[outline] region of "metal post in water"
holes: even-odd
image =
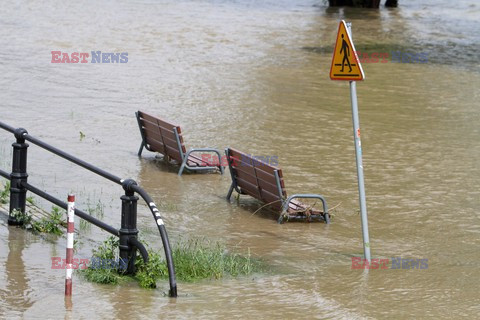
[[[12,214],[13,210],[17,210],[25,214],[26,198],[26,194],[27,190],[22,185],[23,182],[27,182],[28,175],[27,172],[27,149],[29,146],[25,141],[24,134],[28,133],[26,129],[20,128],[15,130],[14,134],[16,138],[16,142],[12,144],[13,149],[12,170],[10,177],[11,182],[10,191],[10,202],[8,224],[11,225],[19,225],[23,222],[17,220]]]
[[[121,229],[119,231],[120,237],[119,241],[120,259],[125,263],[127,263],[127,267],[124,273],[129,274],[135,274],[135,267],[136,247],[130,244],[130,238],[137,238],[138,231],[137,228],[137,202],[139,198],[135,196],[134,192],[130,187],[131,184],[137,185],[134,180],[130,179],[123,181],[122,185],[126,193],[121,197],[122,203]]]
[[[366,201],[364,182],[363,168],[362,151],[360,135],[359,115],[358,110],[356,87],[356,81],[350,81],[350,90],[352,110],[352,114],[354,137],[356,156],[357,173],[359,193],[359,197],[361,216],[361,220],[364,251],[364,259],[371,261],[370,247],[368,225],[368,219]],[[347,29],[351,37],[352,36],[351,23],[347,23]]]
[[[66,268],[65,291],[65,296],[72,296],[72,286],[73,258],[74,232],[74,223],[75,201],[75,196],[71,194],[68,197],[67,222],[67,238],[66,261]]]

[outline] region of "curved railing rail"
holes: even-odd
[[[126,194],[121,197],[122,203],[121,229],[117,229],[101,221],[78,209],[75,209],[75,215],[118,237],[120,241],[120,258],[129,260],[127,273],[135,273],[134,258],[138,248],[144,260],[148,261],[148,253],[141,243],[137,239],[138,231],[136,227],[137,203],[138,198],[135,193],[141,196],[147,204],[156,222],[163,244],[169,276],[169,294],[172,298],[177,296],[177,286],[173,260],[167,232],[162,218],[152,198],[132,179],[123,179],[48,144],[30,135],[25,129],[12,127],[0,121],[0,128],[13,133],[17,141],[12,144],[13,148],[12,173],[8,173],[0,169],[0,176],[10,180],[11,184],[10,193],[9,224],[14,225],[20,223],[11,215],[14,210],[25,212],[27,190],[49,201],[62,208],[67,209],[67,203],[60,200],[28,183],[27,164],[27,149],[29,145],[24,141],[28,141],[50,152],[122,186]]]

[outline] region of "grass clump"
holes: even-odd
[[[187,282],[192,282],[202,280],[220,279],[227,276],[236,277],[250,274],[262,270],[262,265],[260,261],[251,257],[250,252],[245,255],[229,251],[221,244],[202,239],[183,241],[172,247],[172,254],[177,280]],[[168,270],[162,252],[148,248],[149,260],[146,264],[138,253],[135,262],[136,272],[135,276],[122,275],[117,268],[92,268],[91,263],[86,270],[79,270],[87,280],[98,283],[117,284],[128,279],[137,281],[142,288],[156,288],[156,281],[168,279]],[[97,249],[93,251],[92,262],[95,258],[110,261],[118,261],[118,239],[110,237]]]
[[[86,269],[79,269],[80,273],[89,281],[96,283],[107,284],[117,284],[123,281],[124,278],[118,271],[114,266],[110,267],[106,267],[103,262],[101,267],[96,267],[94,261],[112,261],[110,262],[117,261],[117,257],[119,244],[119,240],[112,236],[105,240],[98,248],[93,250],[92,259]]]
[[[64,219],[63,215],[58,207],[53,207],[49,217],[47,218],[44,217],[37,221],[33,221],[31,224],[33,230],[38,232],[58,235],[62,235],[64,233],[60,227],[66,227],[66,222]]]
[[[9,202],[10,188],[10,183],[8,180],[5,184],[4,188],[1,192],[0,190],[0,204],[6,204]]]
[[[168,271],[166,263],[159,252],[150,249],[148,250],[149,256],[149,260],[146,265],[141,257],[142,256],[137,256],[136,262],[136,266],[137,272],[135,276],[136,280],[139,282],[140,287],[145,288],[156,288],[156,281],[159,279],[164,279],[168,278]]]
[[[261,269],[261,265],[259,259],[252,259],[249,250],[246,256],[235,252],[229,252],[224,246],[219,243],[214,243],[207,240],[202,240],[198,239],[179,243],[173,249],[172,253],[177,276],[179,280],[189,282],[205,279],[219,279],[228,276],[237,276],[248,275]]]
[[[39,220],[33,220],[33,218],[30,214],[22,212],[16,209],[12,211],[11,216],[21,223],[20,226],[24,229],[29,229],[35,232],[53,234],[57,235],[61,235],[64,233],[60,227],[66,227],[66,222],[64,219],[63,215],[58,207],[52,207],[52,211],[48,217],[43,217]]]
[[[194,240],[182,241],[172,246],[172,256],[174,263],[176,276],[179,281],[188,282],[203,280],[220,279],[228,276],[235,277],[247,275],[260,271],[262,268],[261,262],[257,259],[252,258],[249,251],[246,256],[235,252],[229,252],[226,247],[218,243],[209,241],[205,239],[196,239]],[[137,256],[137,273],[135,277],[139,282],[140,286],[146,288],[155,288],[157,279],[168,279],[168,270],[165,261],[160,252],[149,249],[149,262],[145,265],[141,257]]]
[[[34,206],[36,205],[35,200],[34,198],[30,196],[31,197],[26,197],[26,202],[33,206]]]
[[[20,223],[22,228],[31,228],[32,218],[32,216],[17,209],[15,209],[11,212],[11,216],[14,218]]]

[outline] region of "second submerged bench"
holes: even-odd
[[[182,175],[185,168],[192,171],[209,170],[219,170],[223,175],[223,168],[221,165],[221,158],[220,153],[217,149],[211,148],[197,148],[186,151],[180,127],[164,120],[150,115],[141,111],[137,111],[136,116],[142,138],[142,142],[137,156],[141,156],[144,146],[148,151],[157,152],[165,156],[168,161],[173,160],[182,165],[177,175]],[[217,154],[218,158],[218,165],[213,166],[208,162],[193,154],[199,152],[212,152]]]
[[[252,156],[228,147],[225,151],[232,179],[232,183],[228,192],[227,199],[230,199],[234,189],[239,194],[244,194],[249,195],[269,205],[274,209],[281,212],[277,222],[281,223],[285,220],[303,219],[309,221],[316,219],[324,221],[328,224],[330,222],[330,218],[326,201],[323,196],[316,194],[295,194],[287,197],[282,171],[280,168],[268,164],[257,159]],[[322,203],[323,207],[323,211],[318,210],[296,200],[300,198],[308,198],[319,199]]]

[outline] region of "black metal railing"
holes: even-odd
[[[145,248],[137,238],[137,204],[138,198],[135,193],[141,196],[148,206],[156,222],[163,244],[169,276],[169,294],[172,298],[177,296],[177,288],[174,265],[167,233],[163,220],[152,198],[132,179],[122,179],[44,142],[32,136],[24,128],[14,128],[0,121],[0,128],[13,133],[17,141],[12,144],[13,149],[12,172],[8,173],[0,169],[0,176],[10,180],[10,199],[8,224],[17,226],[20,222],[11,214],[15,209],[25,213],[26,199],[26,192],[29,191],[66,210],[68,204],[28,183],[27,160],[28,141],[50,152],[122,186],[125,194],[121,196],[122,205],[121,212],[121,226],[119,230],[93,217],[79,209],[75,209],[75,215],[118,237],[119,237],[119,250],[120,258],[128,262],[126,273],[131,274],[135,273],[135,263],[136,250],[139,250],[145,262],[148,262],[148,254]]]

